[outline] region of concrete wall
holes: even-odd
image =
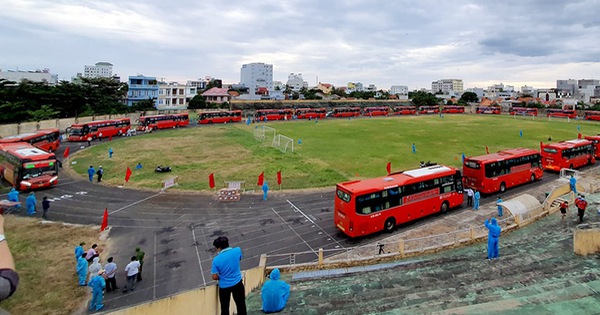
[[[583,224],[579,226],[574,233],[573,240],[574,252],[579,255],[585,256],[591,254],[595,254],[600,253],[600,226],[588,225]]]

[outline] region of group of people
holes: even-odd
[[[237,310],[237,314],[242,315],[247,314],[245,299],[245,291],[240,266],[240,262],[243,256],[240,247],[230,247],[228,237],[222,236],[214,240],[213,245],[217,249],[217,254],[213,259],[211,272],[213,280],[218,281],[219,291],[219,299],[221,307],[221,315],[228,315],[231,296],[233,297]],[[266,313],[272,313],[279,312],[284,309],[290,294],[290,285],[280,279],[281,275],[279,269],[275,268],[268,276],[269,280],[264,284],[261,290],[262,304],[263,311]]]
[[[103,175],[104,171],[102,165],[99,166],[98,170],[95,169],[93,165],[90,165],[87,172],[88,172],[89,180],[91,182],[93,182],[94,176],[95,175],[97,175],[97,181],[99,184],[102,180]]]
[[[37,212],[37,200],[34,192],[30,192],[27,198],[25,203],[28,216],[34,216]],[[42,207],[43,211],[42,216],[43,219],[48,219],[48,213],[50,206],[50,200],[44,195],[42,202]],[[13,187],[9,193],[8,193],[7,197],[9,201],[14,202],[19,202],[19,192]],[[17,204],[15,207],[16,211],[20,211],[21,205]]]
[[[103,302],[104,292],[116,292],[120,289],[117,285],[116,274],[118,267],[113,257],[109,257],[106,264],[102,267],[99,256],[100,252],[97,244],[93,244],[90,249],[86,252],[83,247],[86,243],[81,242],[75,249],[75,256],[77,263],[76,268],[79,286],[87,286],[91,288],[92,292],[92,297],[89,308],[90,311],[100,311],[104,306]],[[145,253],[138,247],[124,270],[126,277],[126,283],[122,292],[126,293],[135,289],[136,282],[142,280],[142,269]]]
[[[467,196],[467,206],[469,207],[473,207],[474,210],[479,210],[480,200],[481,196],[479,191],[469,188],[467,188],[464,190]]]

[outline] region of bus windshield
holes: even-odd
[[[71,135],[82,136],[84,135],[83,128],[81,127],[75,127],[71,129],[70,132]]]
[[[50,162],[49,165],[43,167],[35,168],[24,168],[22,171],[22,179],[29,179],[37,177],[48,174],[49,175],[55,175],[57,172],[57,167],[56,163]]]
[[[543,148],[543,151],[549,153],[554,154],[558,152],[558,150],[557,149],[549,148]]]
[[[476,169],[480,169],[480,164],[474,161],[465,161],[465,163],[464,165],[469,168]]]

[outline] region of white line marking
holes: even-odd
[[[156,274],[157,264],[156,260],[157,254],[157,247],[156,236],[156,232],[154,232],[154,256],[153,260],[154,266],[154,270],[153,283],[154,281],[153,288],[153,300],[156,300],[156,281],[157,277]]]
[[[289,223],[284,220],[274,208],[271,208],[274,213],[293,231],[305,244],[305,245],[309,247],[312,252],[318,257],[318,253],[315,250],[315,249],[310,246],[297,232],[293,229]]]
[[[108,213],[111,215],[115,213],[117,213],[128,208],[138,204],[162,194],[158,193],[157,194],[150,196],[141,200],[135,202],[131,204],[118,209]]]
[[[327,235],[330,238],[339,246],[343,248],[346,248],[341,244],[333,237],[329,234],[317,224],[313,221],[296,206],[291,202],[292,201],[287,200],[286,201],[299,212],[303,215],[310,221],[318,228],[322,231],[323,234]],[[320,235],[321,233],[321,232],[319,233]]]
[[[199,255],[198,244],[196,240],[195,233],[195,232],[192,226],[191,232],[192,230],[192,234],[194,241],[194,245],[196,252],[199,265],[203,281],[203,286],[206,286],[206,281],[203,270],[201,260]]]

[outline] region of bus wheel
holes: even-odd
[[[503,193],[506,191],[506,186],[504,182],[503,181],[500,185],[500,192]]]
[[[209,123],[207,124],[212,124],[214,122],[211,120],[207,122]]]
[[[444,213],[449,209],[449,205],[447,201],[444,201],[441,206],[440,212],[441,211],[443,213]]]
[[[395,219],[392,216],[385,221],[384,230],[387,232],[391,232],[395,229],[396,223]]]
[[[534,182],[536,179],[535,175],[533,173],[531,176],[531,182]]]
[[[157,126],[155,126],[154,125],[153,130],[157,130]]]

